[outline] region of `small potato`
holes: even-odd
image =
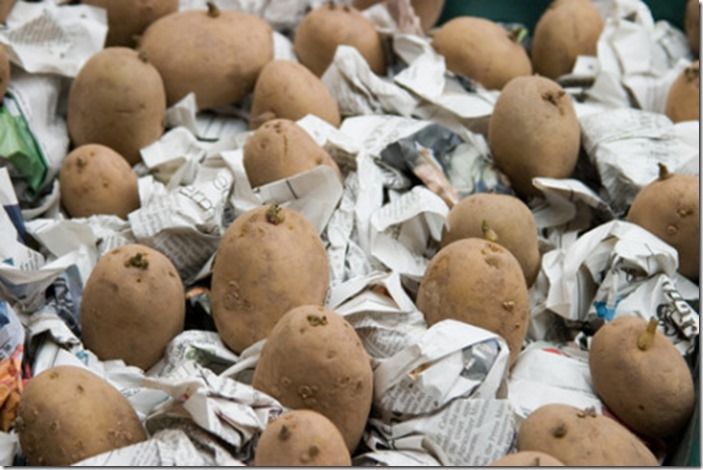
[[[341,173],[336,163],[325,150],[318,145],[306,131],[298,126],[295,122],[284,119],[278,119],[268,122],[259,128],[247,141],[244,148],[243,162],[252,187],[256,187],[310,170],[319,165],[326,165],[333,169],[341,179]]]
[[[184,329],[185,317],[185,295],[182,281],[170,260],[159,252],[143,245],[132,244],[113,249],[101,257],[90,275],[84,289],[80,312],[81,330],[84,344],[102,360],[123,359],[127,364],[139,367],[146,371],[162,357],[169,342]]]
[[[137,176],[123,157],[107,147],[101,145],[89,144],[75,149],[67,156],[62,164],[59,178],[61,191],[61,202],[71,217],[86,217],[99,214],[110,214],[126,219],[128,214],[140,207]]]
[[[481,83],[485,88],[499,90],[516,77],[532,75],[532,66],[525,50],[520,43],[516,42],[508,31],[492,21],[481,18],[464,16],[453,19],[446,23],[434,33],[432,45],[446,60],[447,68],[454,73],[466,76]]]
[[[563,466],[565,465],[555,458],[542,452],[526,451],[510,454],[493,462],[488,466],[513,467],[518,467],[527,466],[531,467],[552,466]]]
[[[6,48],[7,47],[0,43],[0,105],[10,83],[11,75],[11,66],[8,52]]]
[[[262,124],[273,119],[282,118],[294,121],[302,118],[309,114],[314,114],[337,128],[341,121],[338,105],[324,84],[305,67],[295,62],[284,60],[274,60],[266,65],[259,76],[254,91],[250,124],[252,128],[257,128]]]
[[[318,76],[322,76],[332,62],[338,46],[343,45],[354,47],[366,60],[372,71],[378,75],[384,75],[386,70],[386,62],[381,39],[373,24],[354,8],[346,5],[338,5],[330,2],[308,13],[303,19],[296,30],[294,42],[295,52],[301,63]]]
[[[654,317],[648,325],[641,317],[625,316],[617,318],[601,327],[593,338],[589,354],[589,361],[594,389],[611,411],[629,428],[642,435],[657,438],[674,437],[688,422],[694,409],[696,400],[691,372],[681,355],[665,336],[656,331],[657,321]]]
[[[19,415],[15,424],[22,450],[31,466],[67,466],[96,455],[147,440],[146,433],[137,415],[129,401],[109,383],[86,369],[73,366],[57,366],[44,371],[29,381],[22,395],[19,406]]]
[[[688,0],[686,5],[685,22],[685,28],[686,32],[692,52],[695,57],[698,57],[699,53],[700,39],[700,7],[699,0]]]
[[[314,411],[306,410],[293,410],[281,416],[267,426],[260,438],[257,445],[254,464],[258,466],[278,467],[283,466],[351,466],[351,458],[343,437],[333,423],[324,416]]]
[[[366,424],[371,406],[373,390],[373,374],[369,358],[353,328],[343,317],[322,307],[306,305],[290,310],[280,320],[271,332],[264,346],[253,377],[252,386],[278,399],[284,406],[295,409],[310,409],[323,415],[334,423],[343,436],[349,451],[354,451],[361,437]]]
[[[700,93],[699,62],[697,60],[682,72],[673,83],[667,96],[666,107],[666,115],[675,123],[692,120],[699,120],[700,113],[699,106]]]
[[[518,451],[537,451],[549,454],[568,466],[658,466],[657,459],[645,445],[633,434],[614,420],[602,415],[598,415],[592,410],[581,410],[571,406],[559,404],[551,404],[540,407],[528,416],[519,429],[517,444]]]

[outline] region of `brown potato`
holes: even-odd
[[[62,164],[59,178],[61,191],[61,202],[71,217],[86,217],[99,214],[111,214],[126,219],[128,214],[140,207],[137,177],[124,158],[109,148],[101,145],[89,144],[73,150],[65,159]]]
[[[700,37],[700,9],[699,0],[688,0],[686,8],[685,19],[685,29],[693,55],[696,57],[699,55]]]
[[[23,452],[31,466],[67,466],[96,455],[146,440],[146,433],[132,406],[124,396],[109,383],[86,369],[73,366],[56,366],[41,373],[29,381],[21,397],[16,427]]]
[[[100,258],[86,283],[81,304],[80,316],[82,336],[85,346],[96,354],[101,360],[122,359],[129,365],[137,366],[146,371],[162,357],[169,342],[183,330],[185,318],[185,296],[183,284],[176,269],[168,258],[159,252],[143,245],[131,244],[111,250]]]
[[[255,86],[251,111],[250,127],[257,128],[265,122],[278,118],[282,118],[295,121],[304,117],[308,114],[313,114],[328,122],[335,127],[339,127],[341,120],[337,103],[323,83],[305,67],[295,62],[284,60],[275,60],[268,63],[261,72]]]
[[[654,317],[649,324],[642,319],[632,315],[617,318],[601,327],[593,338],[589,354],[589,362],[594,389],[611,411],[628,427],[639,434],[657,438],[672,437],[687,424],[693,412],[696,400],[691,372],[681,355],[665,336],[656,331],[657,321]]]
[[[271,27],[264,21],[252,15],[231,11],[220,11],[210,3],[210,11],[184,11],[169,15],[154,22],[145,32],[140,43],[140,48],[159,71],[164,81],[169,106],[174,104],[191,92],[195,93],[199,109],[208,109],[238,103],[253,89],[260,71],[273,58],[273,39]]]
[[[108,33],[106,40],[106,47],[120,46],[125,47],[133,47],[138,43],[137,39],[146,29],[152,23],[158,19],[171,13],[178,11],[179,5],[179,0],[82,0],[82,3],[107,9]]]
[[[466,16],[455,18],[446,23],[435,32],[432,43],[437,52],[445,57],[447,68],[456,74],[463,75],[475,80],[488,89],[502,89],[510,80],[520,76],[528,76],[532,74],[532,66],[525,50],[520,43],[515,41],[510,33],[496,23],[486,19]]]
[[[510,365],[514,364],[521,349],[527,330],[529,317],[527,288],[523,272],[517,259],[505,248],[492,242],[475,238],[469,238],[456,241],[444,247],[432,258],[420,285],[417,297],[417,306],[424,314],[429,326],[446,319],[455,319],[493,332],[505,338],[510,350]]]
[[[5,23],[5,22],[16,2],[16,0],[0,0],[0,23]]]
[[[536,73],[555,80],[559,77],[571,72],[579,55],[586,55],[595,56],[597,52],[597,43],[604,26],[604,22],[598,11],[590,0],[555,0],[542,15],[535,28],[532,46],[532,63]]]
[[[322,414],[332,421],[340,431],[349,450],[353,451],[359,442],[366,424],[371,406],[373,391],[373,374],[369,358],[353,328],[343,317],[322,307],[306,305],[288,311],[280,320],[270,334],[264,346],[255,370],[252,385],[280,401],[284,406],[295,409],[309,409]]]
[[[518,435],[517,446],[518,451],[540,451],[553,456],[567,466],[657,466],[657,459],[645,445],[632,433],[614,420],[602,415],[598,415],[592,410],[583,410],[563,404],[551,404],[543,406],[532,412],[521,425]]]
[[[700,236],[699,195],[698,177],[693,175],[686,175],[670,174],[662,164],[659,179],[642,188],[633,201],[627,216],[627,220],[644,228],[676,249],[679,257],[679,272],[695,281],[699,276]]]
[[[278,467],[283,466],[351,466],[351,458],[343,437],[333,423],[323,415],[311,410],[294,410],[284,414],[268,425],[260,437],[256,449],[254,464],[258,466]]]
[[[297,211],[276,206],[267,206],[251,210],[240,216],[229,226],[220,243],[213,268],[211,298],[214,322],[223,341],[229,348],[238,353],[254,343],[267,337],[280,318],[290,309],[303,305],[314,304],[323,305],[329,285],[329,267],[325,249],[315,228]]]
[[[68,108],[68,129],[74,145],[79,146],[90,143],[101,144],[111,148],[125,158],[132,166],[141,160],[140,150],[159,139],[164,131],[166,104],[163,82],[154,66],[133,50],[126,48],[107,48],[93,56],[83,67],[73,82],[70,90]]]
[[[0,105],[10,83],[11,75],[11,66],[8,52],[6,48],[7,47],[0,43]]]
[[[283,119],[278,119],[268,122],[259,128],[247,141],[244,148],[243,162],[252,187],[256,187],[307,171],[319,165],[326,165],[332,168],[341,178],[341,174],[337,165],[327,152],[317,144],[307,132],[298,126],[295,122]]]
[[[700,92],[699,61],[695,61],[691,66],[685,69],[677,78],[673,83],[667,96],[666,107],[666,114],[674,123],[691,120],[699,120],[700,111],[699,106]]]
[[[432,28],[439,18],[442,12],[444,5],[444,0],[410,0],[414,11],[420,20],[421,27],[426,32]],[[360,10],[364,10],[382,1],[383,0],[353,0],[353,6]]]
[[[441,243],[443,247],[457,240],[467,238],[483,238],[487,230],[492,230],[497,238],[495,242],[508,249],[519,262],[524,274],[528,286],[532,285],[539,272],[541,259],[538,244],[537,230],[534,217],[529,208],[518,198],[506,195],[489,193],[477,193],[464,198],[450,210],[443,232]]]
[[[322,76],[326,69],[332,62],[338,46],[343,44],[353,47],[365,58],[371,69],[375,74],[382,75],[386,72],[386,62],[381,39],[373,24],[362,15],[355,8],[344,5],[337,5],[330,2],[308,13],[303,19],[296,30],[294,42],[295,52],[301,63],[318,76]]]
[[[539,76],[515,78],[504,88],[497,101],[489,125],[489,141],[492,154],[497,165],[509,178],[513,187],[517,192],[527,196],[539,193],[532,184],[532,177],[568,178],[574,170],[578,157],[580,145],[580,127],[570,98],[556,82]]]
[[[526,451],[509,454],[495,461],[488,466],[515,467],[528,466],[530,467],[553,466],[563,466],[565,465],[555,458],[542,452]]]

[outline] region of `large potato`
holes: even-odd
[[[0,44],[0,105],[10,83],[11,75],[11,66],[8,52],[6,48],[3,44]]]
[[[525,50],[522,45],[514,40],[509,32],[494,22],[482,18],[470,17],[458,17],[446,23],[434,33],[432,44],[436,51],[445,57],[447,68],[457,74],[466,76],[477,81],[489,89],[502,89],[508,82],[516,77],[532,75],[532,66]]]
[[[676,79],[673,83],[667,95],[666,108],[665,113],[674,123],[691,120],[699,120],[700,112],[699,106],[700,90],[699,61],[696,61],[683,71]]]
[[[529,208],[518,198],[506,195],[489,193],[477,193],[464,198],[450,210],[443,232],[441,243],[445,246],[457,240],[467,238],[484,238],[484,232],[488,229],[493,231],[497,237],[496,242],[509,250],[518,261],[523,271],[528,287],[532,284],[539,273],[541,257],[538,246],[537,230],[534,217]]]
[[[71,217],[86,217],[99,214],[110,214],[126,219],[129,213],[139,208],[140,204],[137,177],[124,158],[109,148],[101,145],[89,144],[80,147],[71,152],[64,160],[62,164],[59,177],[61,193],[61,202]]]
[[[563,466],[565,465],[555,458],[542,452],[528,451],[523,451],[510,454],[495,461],[488,466],[515,467],[527,466],[531,467],[552,466]]]
[[[133,408],[124,396],[106,381],[85,369],[72,366],[58,366],[45,371],[30,380],[22,394],[16,426],[22,451],[31,466],[67,466],[96,455],[146,440],[146,434]]]
[[[295,122],[283,119],[277,119],[268,122],[259,128],[247,141],[244,148],[243,160],[246,172],[252,187],[256,187],[294,175],[311,169],[319,165],[326,165],[330,167],[341,177],[338,166],[326,151],[318,145],[306,131],[298,126]]]
[[[142,245],[132,244],[113,249],[101,257],[87,281],[84,289],[80,312],[81,329],[84,344],[102,360],[121,359],[130,365],[134,365],[146,370],[152,366],[162,357],[169,342],[183,330],[185,318],[185,296],[183,284],[173,264],[162,253]]]
[[[504,88],[497,101],[489,123],[489,142],[493,157],[497,165],[509,178],[514,189],[523,195],[532,195],[538,192],[532,184],[532,177],[568,178],[574,170],[578,157],[580,145],[580,127],[570,98],[558,84],[551,80],[537,76],[515,78]]]
[[[220,243],[213,267],[211,298],[214,320],[219,334],[225,344],[234,351],[238,353],[257,341],[266,338],[281,317],[292,308],[310,304],[323,305],[329,285],[329,267],[326,253],[317,231],[304,216],[296,211],[275,206],[269,206],[250,210],[236,219],[227,229]]]
[[[365,58],[369,66],[374,73],[380,75],[386,74],[386,62],[383,48],[380,37],[373,24],[354,8],[346,5],[337,5],[330,2],[310,12],[303,18],[296,31],[294,41],[295,52],[301,63],[318,76],[322,75],[333,60],[338,45],[345,45],[353,47]]]
[[[341,120],[337,103],[323,83],[305,67],[295,62],[284,60],[274,60],[266,65],[259,76],[254,91],[250,124],[252,128],[256,128],[267,121],[278,118],[282,118],[295,121],[304,117],[308,114],[314,114],[337,128],[340,124]]]
[[[426,32],[432,28],[439,18],[442,12],[444,5],[444,0],[410,0],[414,11],[420,20],[421,27]],[[353,6],[360,10],[364,10],[382,1],[383,0],[353,0]]]
[[[518,434],[517,447],[519,451],[540,451],[553,456],[567,466],[657,466],[657,460],[648,448],[633,434],[614,420],[602,415],[598,415],[592,410],[581,410],[571,406],[559,404],[549,404],[541,407],[531,413],[521,425]]]
[[[687,424],[693,412],[696,400],[691,372],[681,355],[665,336],[656,331],[657,321],[654,317],[649,324],[636,316],[625,316],[617,318],[601,327],[593,338],[589,354],[589,362],[594,389],[611,411],[629,428],[640,434],[657,438],[672,437]]]
[[[521,349],[528,325],[528,295],[524,274],[516,258],[505,248],[492,242],[475,238],[469,238],[456,241],[444,247],[432,258],[420,285],[417,297],[417,306],[424,314],[429,326],[446,319],[458,320],[493,332],[505,338],[510,350],[510,365],[514,363]]]
[[[670,174],[662,165],[659,179],[644,187],[635,197],[627,215],[627,220],[644,228],[676,249],[679,257],[679,271],[684,275],[694,280],[699,278],[700,237],[699,194],[698,177],[693,175]]]
[[[108,34],[106,40],[106,47],[118,46],[131,47],[137,44],[136,38],[140,36],[151,23],[164,16],[177,11],[179,6],[179,0],[82,0],[82,3],[98,6],[107,10],[108,28]]]
[[[255,370],[252,385],[280,401],[284,406],[295,409],[309,409],[322,414],[332,421],[340,431],[350,452],[356,448],[366,424],[371,406],[373,390],[373,374],[369,358],[353,328],[344,318],[322,307],[306,305],[291,310],[282,317],[270,334],[265,344]]]
[[[262,434],[257,444],[254,463],[257,466],[279,467],[292,466],[351,466],[351,459],[343,437],[333,423],[326,417],[314,411],[308,410],[294,410],[284,414],[268,425]]]
[[[597,43],[604,26],[604,22],[598,11],[590,0],[555,0],[544,13],[536,25],[532,45],[532,62],[536,73],[554,79],[571,72],[578,56],[582,55],[595,56],[597,52]]]
[[[199,109],[206,109],[238,103],[253,89],[260,71],[273,58],[273,41],[272,30],[268,24],[255,16],[233,11],[220,11],[211,4],[209,11],[184,11],[169,15],[154,22],[145,32],[140,43],[140,48],[159,71],[164,81],[169,106],[174,104],[191,92],[195,93]]]
[[[693,55],[697,57],[699,53],[700,39],[700,7],[699,0],[688,0],[686,8],[685,19],[685,29]]]
[[[111,148],[124,157],[132,165],[138,163],[141,159],[139,151],[160,138],[163,133],[166,108],[166,101],[163,82],[157,70],[143,57],[133,50],[126,48],[107,48],[90,58],[73,82],[70,90],[68,108],[68,130],[74,145],[79,146],[90,143],[101,144]]]

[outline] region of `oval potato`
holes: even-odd
[[[667,95],[666,106],[666,115],[675,123],[691,120],[699,120],[700,114],[699,106],[700,92],[699,61],[696,61],[683,71],[676,79],[673,83]]]

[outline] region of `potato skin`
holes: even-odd
[[[548,78],[555,79],[572,71],[578,55],[586,55],[595,56],[597,51],[597,43],[604,26],[603,20],[599,13],[590,0],[556,0],[548,8],[541,17],[536,26],[532,46],[532,62],[535,72]]]
[[[332,422],[324,416],[314,411],[308,410],[294,410],[284,414],[268,425],[262,434],[257,444],[254,465],[260,466],[351,466],[351,459],[342,435]]]
[[[528,466],[532,467],[547,466],[563,466],[565,465],[555,458],[542,452],[527,451],[526,451],[509,454],[493,462],[488,466],[511,467],[515,467]]]
[[[129,365],[135,365],[146,371],[162,357],[169,342],[183,330],[185,318],[185,296],[183,284],[175,268],[169,259],[159,252],[143,245],[131,244],[111,250],[100,258],[86,283],[81,304],[81,327],[84,344],[102,360],[122,359]]]
[[[291,310],[283,316],[273,329],[263,349],[253,377],[253,386],[279,400],[284,406],[295,409],[309,409],[322,414],[334,423],[343,436],[349,451],[353,451],[358,444],[366,424],[371,406],[373,390],[373,375],[369,358],[353,328],[343,317],[322,307],[305,305]]]
[[[135,36],[140,36],[151,23],[164,16],[177,11],[179,7],[179,0],[82,0],[82,3],[97,6],[107,10],[108,28],[108,34],[106,40],[106,47],[120,46],[125,47],[132,47],[136,45]]]
[[[0,23],[5,23],[5,22],[16,2],[16,0],[0,0]]]
[[[453,319],[486,329],[502,336],[506,341],[510,350],[510,365],[514,364],[521,349],[527,330],[529,317],[527,288],[523,272],[516,258],[505,248],[489,241],[475,238],[469,238],[456,241],[444,247],[432,258],[418,290],[417,305],[430,326],[442,320]]]
[[[695,281],[699,276],[700,236],[699,197],[698,177],[693,175],[679,175],[675,174],[663,179],[659,179],[642,188],[633,201],[627,216],[627,220],[642,227],[675,248],[679,256],[679,272]]]
[[[442,12],[444,5],[444,0],[411,0],[412,7],[416,14],[419,18],[422,29],[426,32],[432,28],[439,18]],[[364,10],[382,1],[383,0],[354,0],[352,4],[356,8],[360,10]]]
[[[559,404],[551,404],[540,407],[527,417],[520,427],[517,442],[517,451],[540,451],[553,456],[567,466],[658,466],[657,459],[645,445],[631,432],[611,418],[586,410],[580,410],[572,406]]]
[[[214,321],[218,332],[223,341],[229,348],[238,353],[259,340],[267,337],[280,318],[290,309],[303,305],[324,303],[329,284],[329,266],[326,253],[317,231],[303,215],[291,209],[279,208],[277,213],[271,205],[254,209],[240,216],[229,226],[220,242],[213,269],[211,297]]]
[[[250,126],[255,129],[267,121],[278,118],[282,118],[295,121],[304,117],[308,114],[314,114],[334,126],[339,127],[341,120],[337,103],[323,83],[305,67],[295,62],[284,60],[275,60],[268,63],[261,71],[254,90]]]
[[[508,31],[492,21],[481,18],[464,16],[456,18],[446,23],[435,32],[432,43],[437,52],[445,57],[448,69],[457,74],[464,75],[477,81],[488,89],[502,89],[510,80],[520,76],[528,76],[532,74],[532,66],[525,50],[520,44],[512,40]]]
[[[386,70],[386,61],[380,37],[372,23],[359,13],[355,8],[344,5],[335,5],[330,2],[310,12],[303,18],[296,31],[294,41],[295,52],[301,63],[318,76],[322,75],[333,60],[338,45],[342,44],[354,47],[366,60],[373,72],[378,75],[384,75]]]
[[[318,145],[306,131],[298,126],[295,122],[284,119],[277,119],[266,123],[257,130],[247,141],[244,148],[243,162],[252,187],[256,187],[294,175],[311,169],[319,165],[326,165],[330,167],[341,177],[340,171],[336,163],[324,149]]]
[[[689,67],[682,72],[673,83],[667,96],[666,107],[665,113],[674,123],[691,120],[699,120],[700,113],[699,106],[700,91],[699,76],[699,61],[696,61]]]
[[[240,102],[253,89],[260,71],[273,58],[273,41],[272,30],[268,24],[255,16],[233,11],[221,11],[215,16],[203,11],[182,11],[159,19],[147,28],[140,43],[140,48],[159,71],[164,81],[169,107],[191,92],[195,93],[199,109],[207,109]]]
[[[0,105],[9,85],[11,77],[11,67],[8,52],[5,45],[0,44]]]
[[[140,207],[137,177],[124,158],[109,148],[101,145],[89,144],[73,150],[63,161],[59,177],[61,192],[61,202],[71,217],[87,217],[98,214],[111,214],[126,219],[128,214]]]
[[[159,139],[163,133],[166,108],[164,86],[159,74],[153,65],[140,59],[136,51],[126,48],[107,48],[91,57],[78,74],[70,89],[68,109],[68,130],[74,145],[79,146],[90,143],[102,144],[114,150],[125,158],[132,165],[141,161],[140,150]]]
[[[29,381],[22,395],[19,406],[19,415],[16,425],[22,450],[30,465],[66,466],[96,455],[147,440],[144,429],[131,405],[123,395],[106,381],[86,370],[75,366],[57,366],[43,372]]]
[[[638,349],[638,338],[647,328],[647,322],[635,316],[626,316],[617,318],[601,327],[593,338],[589,354],[589,361],[594,389],[608,407],[620,420],[637,433],[651,437],[662,438],[673,436],[686,425],[694,409],[696,399],[691,372],[682,356],[663,334],[656,332],[651,346],[645,350]]]
[[[693,55],[697,57],[699,55],[700,27],[700,6],[698,0],[688,0],[686,8],[685,19],[685,29]]]
[[[556,82],[539,76],[515,78],[503,90],[497,101],[489,123],[489,143],[493,157],[497,165],[509,178],[513,187],[517,192],[526,196],[537,194],[538,190],[532,184],[532,178],[539,176],[557,178],[565,178],[570,176],[577,162],[580,145],[580,127],[570,98]]]
[[[519,262],[524,274],[528,286],[532,285],[539,272],[541,257],[538,246],[537,228],[533,214],[521,200],[513,196],[490,193],[477,193],[464,198],[450,210],[443,232],[441,243],[443,247],[459,239],[468,238],[483,238],[482,222],[486,221],[488,225],[497,235],[497,243],[508,249]]]

